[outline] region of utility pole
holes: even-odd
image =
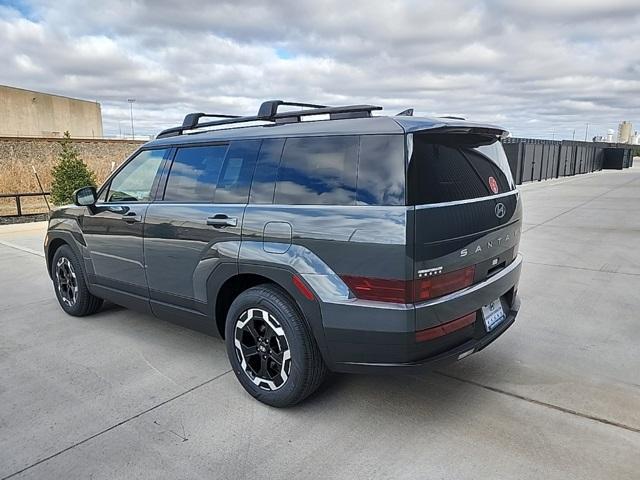
[[[573,131],[572,140],[575,140],[575,128]]]
[[[135,139],[134,120],[133,117],[133,103],[137,100],[133,99],[129,99],[127,100],[130,104],[130,115],[132,134],[132,139]]]
[[[587,140],[589,125],[588,121],[586,124],[585,133],[585,137],[584,141],[586,142]]]

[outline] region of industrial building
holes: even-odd
[[[101,138],[103,134],[101,107],[98,102],[82,100],[73,98],[0,85],[0,136],[7,137],[61,137],[68,130],[73,138]]]

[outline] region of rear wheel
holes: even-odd
[[[317,345],[308,325],[288,295],[278,287],[270,285],[261,285],[249,289],[239,295],[232,304],[227,316],[225,338],[228,356],[236,376],[247,392],[262,402],[277,407],[284,407],[296,404],[315,391],[321,384],[328,373]]]
[[[52,263],[52,274],[55,292],[58,300],[61,306],[66,313],[75,316],[85,316],[94,313],[101,307],[103,300],[95,296],[89,292],[85,275],[82,265],[71,248],[66,244],[57,249],[54,255]]]

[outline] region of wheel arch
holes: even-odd
[[[47,241],[45,251],[45,255],[47,270],[50,278],[52,274],[52,264],[54,256],[58,249],[65,245],[69,246],[77,256],[78,260],[82,262],[83,258],[75,242],[73,237],[70,233],[64,232],[49,231],[47,234]]]
[[[294,284],[293,279],[296,274],[293,270],[278,267],[255,265],[240,265],[238,274],[230,277],[220,286],[214,298],[214,316],[219,334],[224,339],[225,331],[226,317],[233,300],[243,292],[254,286],[262,284],[272,284],[285,292],[306,320],[326,362],[329,361],[322,322],[319,300],[316,296],[311,300],[304,296]]]

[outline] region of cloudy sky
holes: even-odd
[[[102,104],[105,134],[130,133],[128,98],[134,98],[135,133],[154,134],[163,128],[180,123],[185,113],[192,111],[253,114],[262,100],[277,98],[330,104],[373,103],[382,105],[391,114],[412,106],[422,115],[461,115],[469,119],[499,123],[518,136],[569,138],[583,139],[588,121],[590,137],[616,127],[620,120],[631,120],[640,130],[640,0],[410,1],[372,0],[202,1],[122,1],[60,0],[54,1],[0,1],[0,84],[95,100]]]

